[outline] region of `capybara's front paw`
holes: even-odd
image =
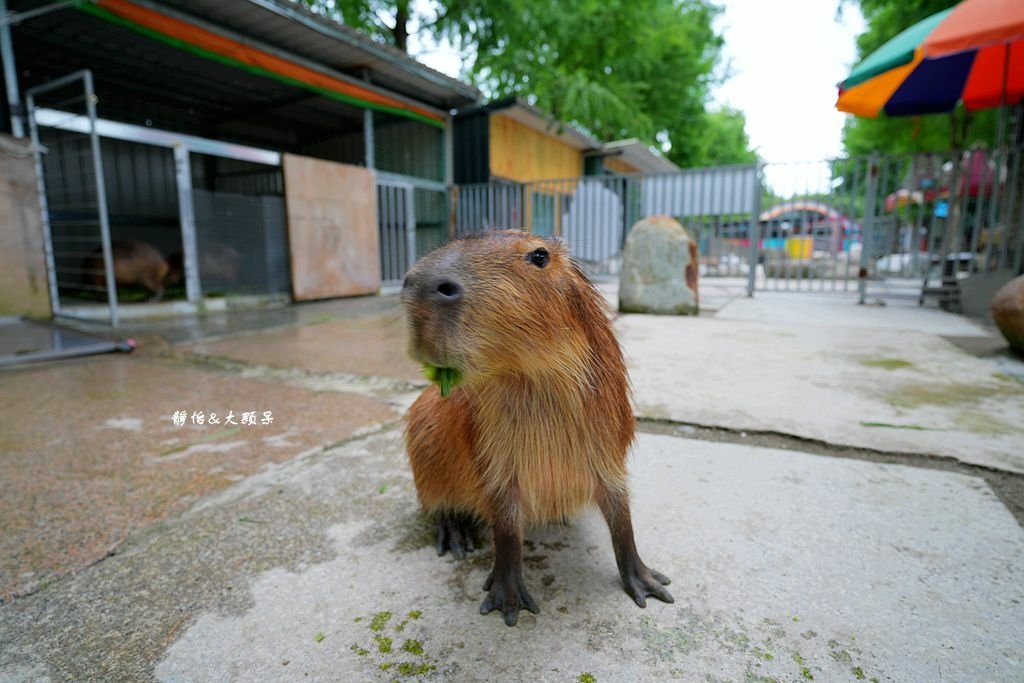
[[[480,613],[487,614],[494,610],[500,610],[503,614],[506,625],[513,626],[517,623],[519,609],[525,609],[535,614],[539,614],[540,610],[533,599],[526,590],[521,573],[496,579],[492,571],[485,583],[483,589],[488,591],[488,595],[481,604]]]
[[[453,557],[459,560],[464,559],[467,552],[473,552],[475,548],[480,547],[480,527],[477,521],[469,514],[458,512],[444,511],[439,516],[435,548],[439,557],[450,551]]]
[[[646,607],[646,597],[652,596],[666,603],[674,603],[674,597],[663,587],[670,584],[670,579],[658,572],[649,568],[637,559],[622,569],[621,576],[626,593],[642,608]]]

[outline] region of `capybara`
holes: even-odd
[[[230,287],[239,283],[243,265],[243,256],[238,250],[226,244],[218,242],[213,242],[199,248],[199,268],[200,282],[207,288]],[[169,287],[181,285],[184,281],[183,253],[179,249],[168,257],[169,270],[164,282]]]
[[[475,523],[483,523],[491,528],[495,549],[494,567],[486,582],[481,613],[500,610],[507,625],[516,625],[520,608],[539,612],[524,583],[522,568],[522,529],[534,523],[561,522],[587,504],[597,503],[610,529],[617,565],[626,592],[643,608],[648,595],[669,603],[668,578],[644,565],[636,551],[629,506],[626,459],[635,429],[624,360],[609,320],[604,299],[569,255],[562,240],[539,238],[520,231],[486,232],[451,243],[425,256],[407,273],[401,296],[407,314],[411,355],[429,369],[428,375],[446,386],[447,398],[436,384],[428,387],[409,410],[406,420],[406,445],[420,503],[438,518],[437,550],[459,557],[473,548]]]
[[[111,242],[115,283],[117,287],[136,286],[143,288],[149,292],[152,300],[158,301],[162,298],[164,289],[163,283],[169,269],[166,261],[159,251],[149,243],[137,240],[120,240]],[[102,247],[97,247],[84,259],[82,267],[84,284],[106,289],[106,281]]]

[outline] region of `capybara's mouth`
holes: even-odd
[[[409,337],[409,355],[417,362],[441,368],[449,367],[462,369],[453,347],[461,335],[459,317],[450,307],[438,306],[428,298],[423,297],[415,291],[403,294]]]
[[[451,367],[455,365],[454,360],[443,342],[437,338],[441,336],[436,330],[423,328],[431,326],[419,325],[414,323],[410,325],[410,354],[417,362],[439,367]]]

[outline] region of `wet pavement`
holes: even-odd
[[[242,377],[168,359],[118,355],[59,362],[0,374],[0,411],[4,416],[0,470],[0,519],[4,520],[0,544],[0,599],[24,593],[97,561],[116,548],[132,531],[182,511],[206,495],[222,489],[272,464],[285,462],[305,452],[342,441],[361,429],[397,419],[399,413],[384,401],[354,394],[317,392]],[[174,413],[186,413],[185,425],[174,425]],[[245,413],[251,413],[254,424],[245,424]],[[194,424],[199,412],[204,424]]]
[[[425,382],[404,354],[404,330],[393,295],[207,318],[178,328],[156,321],[129,330],[140,339],[139,353],[43,364],[1,372],[0,544],[0,680],[601,680],[1016,680],[1024,678],[1019,642],[1024,642],[1024,530],[975,470],[943,471],[913,464],[940,455],[983,464],[1018,484],[1024,364],[1006,355],[987,329],[937,311],[845,308],[846,302],[767,296],[749,301],[727,288],[708,296],[708,315],[697,319],[626,316],[615,321],[630,363],[638,415],[671,435],[641,434],[632,458],[634,517],[642,557],[672,578],[676,604],[637,609],[619,588],[607,531],[592,512],[566,527],[531,531],[526,546],[526,579],[543,612],[508,630],[497,616],[477,614],[491,546],[462,563],[433,555],[429,522],[420,516],[401,446],[399,417]],[[758,429],[790,436],[785,450],[751,443],[710,443],[687,435],[703,424],[737,435]],[[908,453],[906,465],[828,456],[830,445]],[[223,425],[228,412],[255,412],[256,425]],[[818,439],[814,454],[802,451],[800,438]]]
[[[417,382],[423,378],[421,368],[405,355],[407,345],[404,320],[396,306],[387,312],[350,319],[294,327],[246,336],[182,346],[183,350],[198,355],[278,368],[293,368],[324,373],[344,373],[367,376],[377,376]]]

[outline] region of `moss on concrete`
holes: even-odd
[[[927,405],[946,406],[968,403],[975,403],[983,399],[998,398],[1024,394],[1024,388],[1013,387],[1004,383],[998,385],[960,382],[962,383],[913,383],[904,385],[888,393],[885,398],[893,406],[904,408],[916,408]]]
[[[894,370],[912,367],[912,362],[897,358],[872,358],[868,357],[860,360],[861,365],[868,367],[885,369],[886,370]]]

